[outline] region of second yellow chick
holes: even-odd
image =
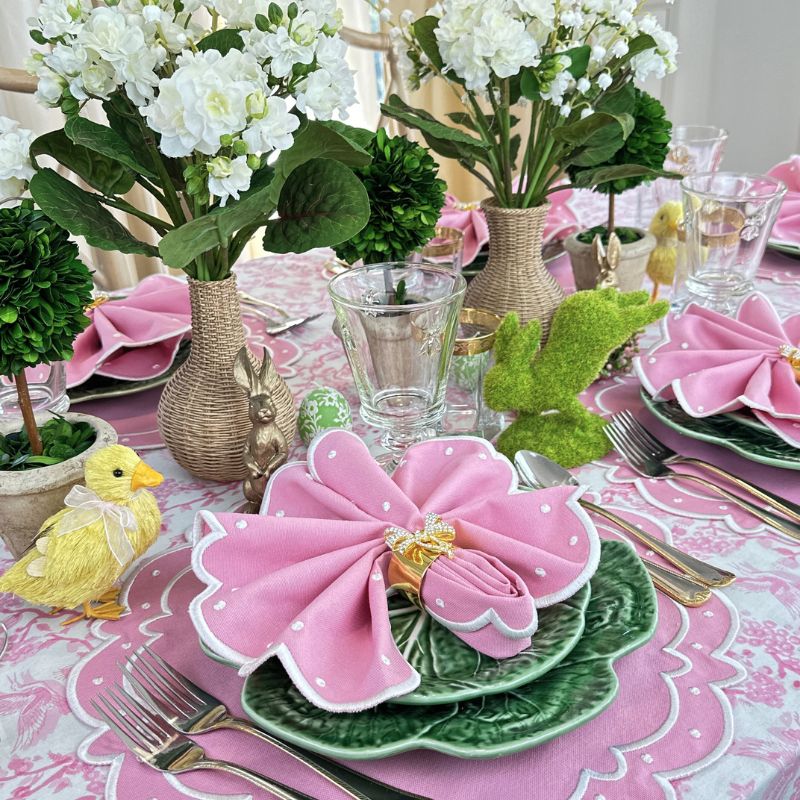
[[[660,285],[671,285],[674,278],[677,259],[678,241],[677,236],[678,226],[683,214],[682,204],[678,201],[667,201],[658,209],[649,226],[649,231],[656,237],[657,243],[655,248],[650,255],[647,266],[647,273],[654,285],[650,300],[654,302],[658,295]]]

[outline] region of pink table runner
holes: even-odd
[[[391,781],[442,797],[567,798],[646,800],[650,798],[787,800],[800,796],[800,666],[798,628],[800,620],[800,548],[754,521],[697,496],[693,491],[666,483],[653,487],[634,479],[613,456],[581,469],[579,477],[601,495],[605,505],[638,517],[647,529],[740,574],[739,580],[704,609],[685,611],[662,599],[659,630],[647,665],[633,654],[618,663],[622,691],[617,702],[589,725],[537,750],[493,762],[472,763],[429,754],[359,765]],[[196,509],[230,510],[240,503],[239,488],[195,480],[178,468],[163,449],[150,452],[147,460],[168,477],[158,491],[166,526],[152,561],[139,569],[129,588],[133,612],[124,622],[89,627],[84,623],[61,629],[58,619],[6,596],[0,597],[0,617],[12,632],[0,672],[0,796],[18,799],[52,797],[62,800],[166,798],[186,796],[131,761],[108,734],[100,737],[88,718],[71,715],[65,697],[67,677],[81,699],[71,698],[76,711],[107,677],[111,651],[129,652],[135,637],[152,639],[171,626],[180,626],[181,634],[169,636],[168,654],[193,677],[212,685],[233,707],[238,690],[227,669],[211,665],[198,654],[181,616],[181,597],[189,593],[188,552],[182,548]],[[326,307],[323,273],[325,253],[248,263],[238,270],[243,288],[285,305],[291,313]],[[355,402],[350,375],[337,340],[329,334],[330,314],[291,336],[305,352],[289,382],[298,398],[316,383],[337,386]],[[751,464],[728,452],[670,435],[687,452],[703,454],[800,502],[798,475]],[[800,293],[800,263],[768,255],[758,288],[769,295],[784,314],[797,306]],[[622,404],[639,409],[636,386],[629,380],[600,382],[585,401],[605,411]],[[249,754],[244,741],[226,742],[223,735],[203,738],[214,755],[233,745],[238,755]],[[288,778],[292,765],[261,749],[258,764]],[[249,792],[243,785],[197,783],[225,798]],[[329,800],[322,787],[294,771],[306,791]],[[411,764],[424,764],[425,781],[407,784]],[[726,649],[748,672],[739,683],[740,671],[724,655]],[[561,261],[554,271],[569,285],[568,265]],[[736,635],[732,605],[738,607],[742,625]],[[733,740],[724,757],[715,761],[732,734]],[[166,604],[162,594],[174,577]]]

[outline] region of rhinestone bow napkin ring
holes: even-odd
[[[800,381],[800,347],[797,347],[790,344],[784,344],[779,347],[779,354],[786,359],[795,371],[798,381]]]
[[[426,513],[424,528],[413,533],[396,526],[392,526],[386,529],[384,536],[387,545],[392,552],[392,557],[388,567],[388,578],[391,586],[402,591],[415,603],[419,604],[419,599],[422,581],[427,570],[440,555],[445,555],[452,560],[455,553],[453,543],[455,539],[455,529],[435,513]]]

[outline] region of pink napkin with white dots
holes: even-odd
[[[771,239],[788,244],[800,245],[800,155],[795,154],[785,161],[778,164],[771,169],[768,174],[783,181],[787,187],[778,215],[771,232]]]
[[[791,361],[800,358],[800,313],[781,319],[766,296],[756,293],[743,300],[734,318],[693,304],[681,314],[668,316],[663,322],[661,340],[635,361],[635,369],[646,390],[657,399],[675,399],[689,415],[699,418],[744,408],[749,408],[759,420],[787,443],[800,448],[800,382]]]
[[[191,331],[191,312],[187,285],[183,280],[160,274],[146,277],[125,297],[106,301],[88,310],[92,322],[75,340],[73,358],[66,364],[67,386],[72,387],[82,384],[94,374],[121,380],[134,381],[157,377],[167,371],[171,365],[181,341]]]
[[[309,701],[329,711],[359,711],[416,689],[421,678],[396,646],[390,629],[387,596],[392,590],[387,573],[392,555],[385,538],[387,531],[419,535],[437,519],[454,531],[452,558],[441,554],[426,572],[421,589],[422,606],[438,622],[478,650],[501,659],[528,647],[537,627],[537,609],[559,602],[581,589],[597,568],[600,544],[592,522],[577,502],[583,490],[565,486],[533,492],[519,491],[514,467],[485,440],[466,437],[433,440],[413,445],[391,477],[382,470],[359,437],[345,430],[324,431],[310,446],[308,462],[292,462],[272,476],[259,516],[202,511],[196,516],[193,570],[207,586],[191,605],[191,617],[204,644],[248,674],[269,658],[278,657],[294,683]]]

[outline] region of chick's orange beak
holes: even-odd
[[[164,480],[163,475],[158,472],[147,465],[144,461],[140,461],[134,470],[131,480],[131,491],[135,492],[139,489],[147,487],[149,488],[159,486]]]

